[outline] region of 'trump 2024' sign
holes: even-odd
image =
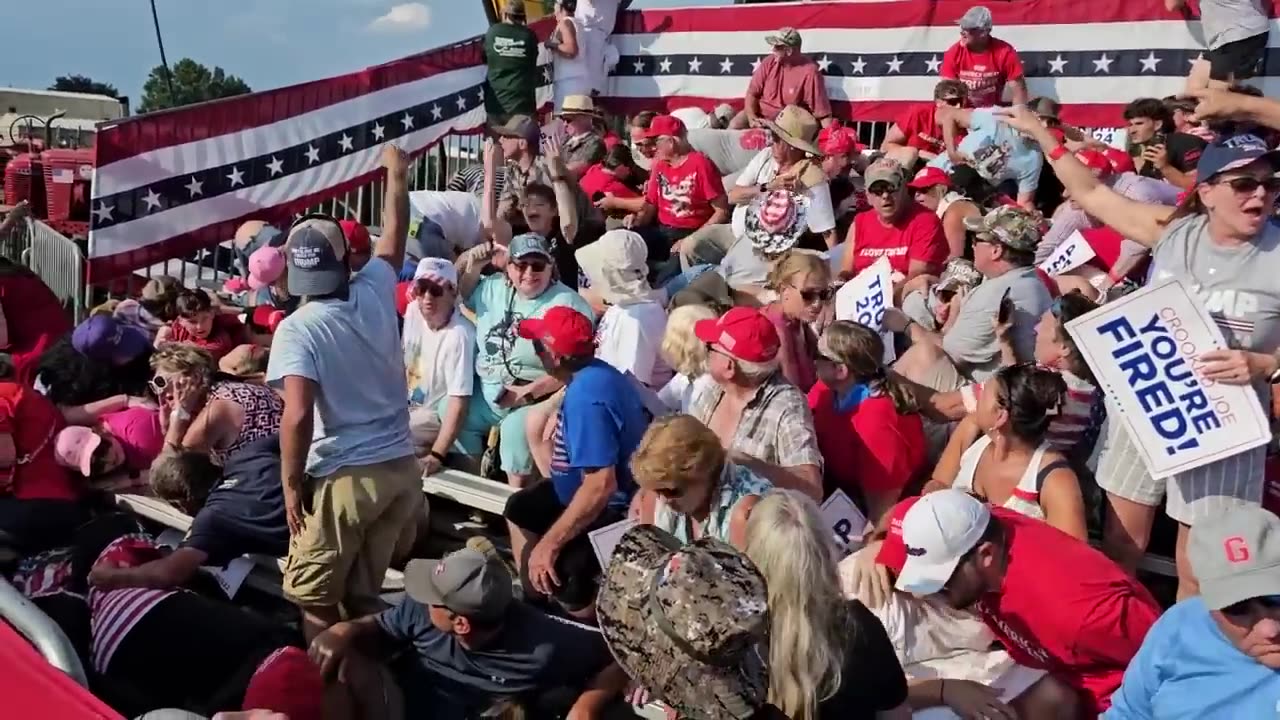
[[[1265,444],[1271,438],[1268,420],[1252,387],[1226,385],[1201,378],[1199,356],[1205,352],[1226,347],[1222,334],[1202,304],[1175,278],[1148,287],[1067,324],[1067,329],[1120,416],[1110,420],[1124,423],[1144,457],[1149,473],[1156,478],[1167,477]]]

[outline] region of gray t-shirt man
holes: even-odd
[[[1052,300],[1048,290],[1033,268],[1028,266],[1012,269],[998,276],[988,278],[970,293],[961,306],[958,316],[943,338],[942,349],[951,360],[963,369],[974,382],[980,383],[991,377],[1000,368],[1000,347],[994,325],[1001,301],[1006,291],[1014,306],[1012,318],[1011,340],[1019,358],[1029,359],[1034,355],[1035,337],[1034,328],[1045,311],[1050,307]]]
[[[1201,0],[1200,7],[1201,23],[1207,47],[1211,50],[1216,50],[1226,44],[1268,33],[1269,29],[1268,14],[1259,0]]]

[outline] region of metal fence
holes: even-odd
[[[0,254],[31,266],[70,308],[77,322],[86,314],[87,308],[106,299],[135,294],[146,281],[163,274],[177,278],[186,286],[216,291],[235,273],[233,253],[230,240],[183,258],[175,258],[138,269],[130,277],[92,288],[85,286],[85,256],[76,244],[37,220],[6,238],[0,238]],[[449,178],[465,167],[481,160],[482,136],[478,134],[448,135],[414,161],[410,169],[410,190],[443,190]],[[323,212],[342,219],[354,219],[376,228],[381,222],[384,182],[378,180],[307,208],[307,212]],[[854,127],[861,143],[877,148],[887,132],[888,122],[859,122]]]

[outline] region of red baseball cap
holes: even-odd
[[[949,178],[946,172],[939,168],[930,166],[926,166],[906,185],[913,189],[925,190],[940,185],[949,186],[950,182]]]
[[[249,681],[244,694],[243,703],[244,710],[267,710],[285,715],[292,720],[321,720],[323,713],[324,682],[317,666],[310,660],[305,651],[291,646],[277,650],[261,663]]]
[[[780,344],[779,336],[772,322],[758,310],[745,307],[734,307],[719,318],[701,320],[695,323],[694,330],[696,337],[704,342],[718,344],[738,359],[749,362],[769,362],[776,357]]]
[[[826,156],[845,155],[855,151],[859,151],[863,148],[858,142],[853,131],[842,126],[832,125],[821,130],[818,135],[817,142],[819,150]]]
[[[679,137],[684,135],[686,131],[685,125],[679,118],[669,115],[660,115],[653,118],[649,127],[645,132],[644,136],[647,140],[662,136]]]
[[[351,252],[362,255],[371,252],[372,241],[368,229],[362,224],[353,220],[342,220],[338,223],[343,232]]]
[[[1103,152],[1091,149],[1083,149],[1075,153],[1077,159],[1089,169],[1096,178],[1101,179],[1105,179],[1112,175],[1115,171],[1112,163]]]
[[[1131,156],[1123,150],[1116,148],[1109,147],[1101,152],[1111,164],[1114,173],[1136,172],[1136,167]]]
[[[887,534],[876,557],[876,563],[884,566],[893,571],[895,575],[900,574],[906,560],[906,547],[902,537],[902,525],[904,517],[913,505],[920,500],[922,496],[915,496],[899,501],[891,510],[889,514],[890,522]]]
[[[520,321],[517,330],[520,337],[530,340],[538,340],[549,350],[560,356],[581,357],[594,355],[595,349],[594,329],[591,320],[573,308],[566,306],[555,306],[546,311],[542,318],[533,318]]]

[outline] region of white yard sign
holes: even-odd
[[[1117,300],[1067,324],[1067,328],[1119,417],[1109,420],[1123,422],[1141,453],[1152,478],[1166,478],[1266,444],[1271,436],[1268,419],[1254,390],[1248,385],[1226,385],[1201,378],[1199,355],[1226,346],[1222,333],[1202,304],[1179,280],[1169,279]]]

